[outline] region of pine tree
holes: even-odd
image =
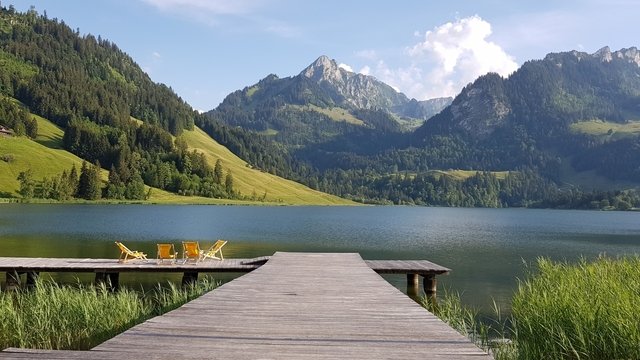
[[[68,178],[67,177],[68,185],[69,197],[73,197],[77,196],[79,181],[78,172],[75,165],[74,163],[70,171]]]
[[[100,175],[100,171],[101,167],[99,161],[96,160],[94,166],[90,167],[91,171],[90,172],[90,183],[89,187],[90,191],[88,195],[89,195],[89,199],[94,200],[100,199],[102,194],[101,185]]]
[[[31,169],[27,170],[19,173],[17,179],[20,183],[20,188],[18,192],[22,197],[28,199],[34,197],[35,187],[35,182],[33,179],[33,174]]]
[[[101,198],[101,194],[100,179],[99,174],[100,165],[97,160],[95,165],[88,165],[84,161],[81,169],[80,174],[78,189],[78,197],[89,200],[96,200]]]
[[[234,182],[233,177],[231,171],[229,171],[226,176],[225,181],[225,189],[227,193],[230,197],[234,194],[233,183]]]
[[[213,178],[215,183],[222,185],[223,174],[223,170],[222,166],[221,161],[222,160],[218,159],[215,164]]]

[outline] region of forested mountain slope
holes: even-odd
[[[627,131],[640,122],[640,53],[635,47],[612,52],[606,47],[595,53],[571,52],[549,54],[543,60],[529,61],[506,80],[493,73],[481,77],[462,91],[448,108],[414,133],[413,142],[416,146],[429,147],[445,138],[457,145],[461,152],[440,159],[442,165],[454,163],[461,167],[477,166],[481,168],[510,169],[517,167],[534,167],[550,178],[562,182],[560,168],[570,167],[578,171],[592,170],[612,180],[640,181],[640,139],[637,132]],[[592,132],[594,122],[607,129],[607,136]]]
[[[243,192],[255,183],[255,189],[264,188],[263,183],[239,177],[252,174],[244,172],[234,174],[223,166],[222,175],[214,170],[215,162],[205,161],[205,155],[190,148],[180,134],[195,131],[194,124],[201,116],[165,85],[154,83],[130,57],[109,41],[73,30],[61,20],[48,18],[32,10],[20,14],[10,7],[0,9],[0,114],[11,114],[0,118],[0,124],[15,130],[17,134],[37,138],[37,125],[27,113],[32,113],[53,121],[63,132],[61,147],[81,158],[110,171],[101,195],[116,199],[144,199],[143,184],[175,193],[219,198],[246,199],[253,194]],[[220,137],[221,142],[234,148],[237,154],[249,154],[266,146],[249,133],[236,129],[229,129],[223,124],[209,122],[207,128]],[[326,203],[326,196],[300,186],[294,192],[307,203]],[[285,201],[283,197],[296,198],[284,193],[279,197],[268,191],[272,201]],[[22,104],[18,105],[12,99],[16,99]],[[216,152],[207,156],[217,156]],[[242,186],[235,188],[234,183]]]
[[[574,51],[550,54],[541,60],[529,61],[507,79],[489,73],[465,87],[452,103],[415,130],[407,130],[394,104],[401,96],[390,96],[385,87],[361,86],[364,84],[323,56],[297,76],[281,79],[273,74],[255,85],[230,94],[220,106],[208,114],[210,119],[264,132],[285,151],[288,167],[282,173],[319,189],[352,198],[386,202],[473,206],[513,206],[525,204],[544,206],[596,207],[595,202],[606,204],[640,183],[640,56],[636,47],[613,52],[606,47],[593,54]],[[485,180],[478,179],[467,184],[443,182],[442,177],[434,177],[432,171],[451,169],[484,172]],[[506,179],[493,179],[491,173],[497,171],[510,171]],[[475,193],[479,183],[489,187],[482,193]],[[507,178],[524,175],[524,179]]]

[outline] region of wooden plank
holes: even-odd
[[[196,264],[192,262],[183,265],[180,260],[174,264],[167,263],[157,264],[155,259],[143,260],[131,260],[125,263],[120,263],[115,259],[65,258],[39,258],[17,257],[0,257],[0,272],[12,271],[65,272],[91,272],[113,270],[120,272],[187,272],[191,271],[204,272],[248,272],[256,269],[268,261],[270,256],[247,259],[226,259],[222,261],[212,260],[203,261]],[[402,274],[413,273],[422,275],[429,274],[446,274],[451,270],[426,260],[365,260],[366,264],[375,271],[379,273],[396,274]]]
[[[403,274],[412,273],[422,275],[433,274],[437,275],[444,274],[448,274],[451,270],[447,268],[426,260],[404,260],[400,261],[396,260],[365,260],[365,263],[372,269],[378,273],[385,274]]]
[[[117,259],[62,258],[39,258],[17,257],[0,257],[0,271],[5,272],[9,271],[66,272],[103,272],[107,271],[126,272],[187,272],[191,271],[204,272],[249,272],[255,270],[265,262],[264,257],[259,258],[245,259],[206,260],[196,264],[192,262],[184,264],[180,261],[174,264],[166,263],[158,264],[155,259],[143,260],[132,260],[120,264]]]
[[[228,283],[213,291],[171,312],[143,323],[97,346],[95,350],[116,352],[139,348],[147,355],[161,355],[196,357],[216,356],[223,358],[383,358],[448,358],[452,359],[479,358],[490,358],[466,339],[393,287],[368,267],[358,254],[308,254],[276,253],[268,262],[257,270]]]
[[[356,254],[276,253],[268,262],[253,272],[236,279],[173,311],[140,324],[89,351],[52,351],[9,349],[0,353],[1,359],[150,359],[173,358],[179,359],[210,358],[334,359],[338,358],[361,359],[393,358],[414,359],[491,359],[488,355],[381,278]],[[394,268],[408,265],[395,263]]]
[[[14,270],[22,272],[27,271],[60,272],[102,272],[110,270],[116,270],[120,272],[134,271],[145,272],[187,272],[196,270],[200,272],[214,271],[219,272],[245,272],[253,270],[266,262],[269,256],[250,259],[227,259],[223,261],[209,261],[196,264],[192,263],[184,264],[156,264],[154,260],[143,261],[135,260],[122,264],[113,259],[80,259],[44,258],[0,257],[0,271],[7,271]],[[396,260],[367,260],[366,263],[378,273],[403,273],[434,274],[448,273],[449,269],[425,260],[400,261]]]

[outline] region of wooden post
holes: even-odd
[[[185,272],[183,275],[182,282],[182,286],[185,287],[196,283],[198,278],[198,272]]]
[[[109,291],[114,292],[119,289],[119,272],[115,272],[97,271],[95,277],[95,285],[105,284],[105,285]]]
[[[35,288],[37,280],[39,276],[39,272],[31,271],[30,271],[26,273],[26,284],[27,288],[31,288],[29,289]]]
[[[119,272],[109,272],[111,273],[107,273],[108,281],[109,286],[110,284],[110,290],[113,292],[119,290]]]
[[[420,293],[419,284],[419,274],[409,273],[407,275],[406,273],[407,279],[407,295],[412,299],[416,301],[420,300],[419,299],[419,291]]]
[[[18,272],[14,271],[10,271],[6,272],[6,283],[5,287],[6,291],[14,291],[19,289],[21,281],[20,279],[20,275]]]
[[[429,274],[424,276],[423,285],[425,293],[428,296],[435,296],[437,288],[437,283],[436,279],[435,274]]]
[[[437,287],[437,283],[436,279],[435,274],[424,275],[423,283],[423,287],[425,292],[425,296],[426,300],[430,303],[433,309],[437,309],[438,306],[436,293]]]

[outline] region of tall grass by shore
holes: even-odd
[[[200,295],[215,288],[216,283],[208,278],[188,287],[179,288],[172,284],[167,287],[159,286],[153,290],[145,293],[125,289],[112,293],[104,286],[80,285],[59,285],[51,281],[38,281],[35,290],[0,293],[0,349],[12,347],[48,349],[67,349],[82,350],[89,349],[127,329],[149,318],[171,310]]]
[[[630,257],[615,259],[602,257],[592,262],[582,260],[575,264],[553,262],[547,259],[539,259],[536,268],[521,282],[512,300],[512,313],[509,319],[502,319],[499,309],[495,307],[496,317],[494,324],[480,323],[477,313],[461,304],[459,296],[449,293],[436,304],[425,301],[424,305],[439,317],[497,359],[640,359],[640,257]]]
[[[602,257],[593,262],[583,260],[576,264],[556,263],[543,259],[538,261],[538,273],[521,283],[513,299],[514,332],[520,358],[529,359],[640,359],[640,258],[634,257],[615,259]]]

